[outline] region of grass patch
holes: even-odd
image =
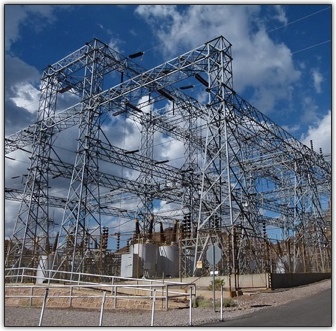
[[[223,285],[224,287],[225,281],[224,283],[224,279],[220,279],[219,278],[215,279],[215,290],[220,290]],[[210,284],[207,288],[209,289],[207,290],[212,290],[213,288],[213,282],[212,280]]]
[[[206,299],[202,296],[197,296],[197,297],[193,299],[192,306],[194,308],[212,308],[213,306],[213,300],[211,299]],[[224,298],[223,303],[223,307],[234,307],[237,305],[236,304],[232,298]],[[220,308],[220,299],[217,299],[215,304],[216,308]]]

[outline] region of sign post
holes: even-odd
[[[215,265],[220,261],[221,257],[221,252],[222,252],[217,243],[214,244],[210,245],[206,253],[206,257],[209,264],[213,264],[212,265],[213,272],[212,270],[213,276],[213,306],[214,312],[216,312],[215,299]]]

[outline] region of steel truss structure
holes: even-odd
[[[20,207],[6,255],[6,267],[36,266],[40,256],[50,256],[52,269],[83,273],[89,269],[103,273],[112,272],[105,268],[107,259],[114,260],[116,256],[108,254],[106,222],[113,218],[139,221],[142,237],[152,232],[158,222],[171,227],[175,220],[180,220],[181,277],[206,274],[207,262],[204,254],[211,243],[217,242],[222,252],[221,262],[217,267],[224,273],[232,274],[271,271],[276,261],[282,261],[289,272],[296,272],[299,263],[304,265],[304,271],[327,271],[331,266],[330,211],[327,206],[331,196],[331,164],[319,153],[301,143],[238,95],[233,89],[231,43],[221,36],[149,70],[145,70],[134,61],[121,55],[102,42],[96,39],[44,70],[41,79],[41,94],[36,123],[5,138],[5,153],[9,160],[12,152],[31,147],[30,164],[23,191],[11,188],[5,188],[6,199],[20,201]],[[116,121],[120,123],[134,123],[139,129],[139,148],[131,150],[112,141],[110,130]],[[155,140],[157,135],[184,150],[179,161],[160,158],[155,152]],[[56,145],[70,130],[77,131],[77,144],[74,158],[60,152]],[[60,96],[70,96],[76,103],[64,109],[59,109]],[[64,210],[62,220],[56,226],[51,211],[54,207]],[[61,178],[68,192],[60,194],[52,188]],[[163,213],[158,207],[169,204],[172,208]]]

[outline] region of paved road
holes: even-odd
[[[303,299],[296,300],[282,306],[272,307],[262,309],[251,314],[245,315],[232,320],[207,324],[202,326],[220,326],[224,327],[233,326],[247,326],[251,327],[262,326],[268,326],[272,327],[279,326],[285,327],[290,326],[317,326],[332,327],[332,308],[331,301],[332,301],[331,288]]]

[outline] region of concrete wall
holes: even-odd
[[[74,290],[73,295],[82,296],[80,297],[72,298],[71,303],[69,297],[63,297],[65,296],[69,296],[69,291],[55,288],[49,288],[50,292],[46,302],[46,308],[76,308],[95,309],[100,310],[102,303],[102,297],[90,297],[90,295],[98,295],[98,293],[87,290]],[[18,286],[15,288],[5,288],[5,306],[26,307],[42,307],[45,288],[41,287],[34,287],[33,296],[31,302],[29,296],[31,295],[30,288],[26,288]],[[152,309],[152,299],[134,298],[117,298],[117,300],[109,293],[107,293],[104,308],[105,310],[118,308],[150,310]],[[165,310],[165,304],[162,300],[156,299],[155,304],[155,310]],[[174,308],[186,307],[185,303],[174,302],[170,299],[169,303],[169,307]],[[119,295],[123,295],[120,292]],[[7,296],[13,296],[8,298]]]
[[[270,278],[271,284],[269,284],[269,275],[265,273],[255,274],[241,275],[237,276],[237,288],[243,289],[254,288],[270,288],[274,289],[279,288],[286,288],[309,284],[326,279],[331,278],[331,273],[292,273],[270,274]],[[200,277],[202,278],[193,277],[183,278],[182,281],[185,282],[195,283],[197,287],[208,287],[214,279],[211,275],[207,277]],[[216,276],[216,279],[224,279],[224,288],[229,289],[230,280],[228,276]],[[231,289],[234,290],[235,288],[235,279],[234,275],[231,275]],[[176,278],[175,281],[179,281],[181,280]],[[170,281],[174,281],[171,278]]]
[[[268,288],[268,276],[264,273],[260,274],[255,274],[241,275],[237,276],[237,288]],[[214,279],[211,275],[207,277],[200,277],[202,278],[193,277],[183,278],[182,281],[188,283],[195,283],[197,287],[208,287]],[[231,289],[235,289],[235,279],[234,275],[231,275],[230,280],[228,276],[216,276],[215,279],[224,279],[224,288],[229,290],[229,285],[231,280]],[[180,281],[180,279],[170,279],[170,281]]]
[[[304,285],[331,278],[331,273],[285,273],[283,274],[271,274],[271,285],[272,289],[281,288],[286,288]]]

